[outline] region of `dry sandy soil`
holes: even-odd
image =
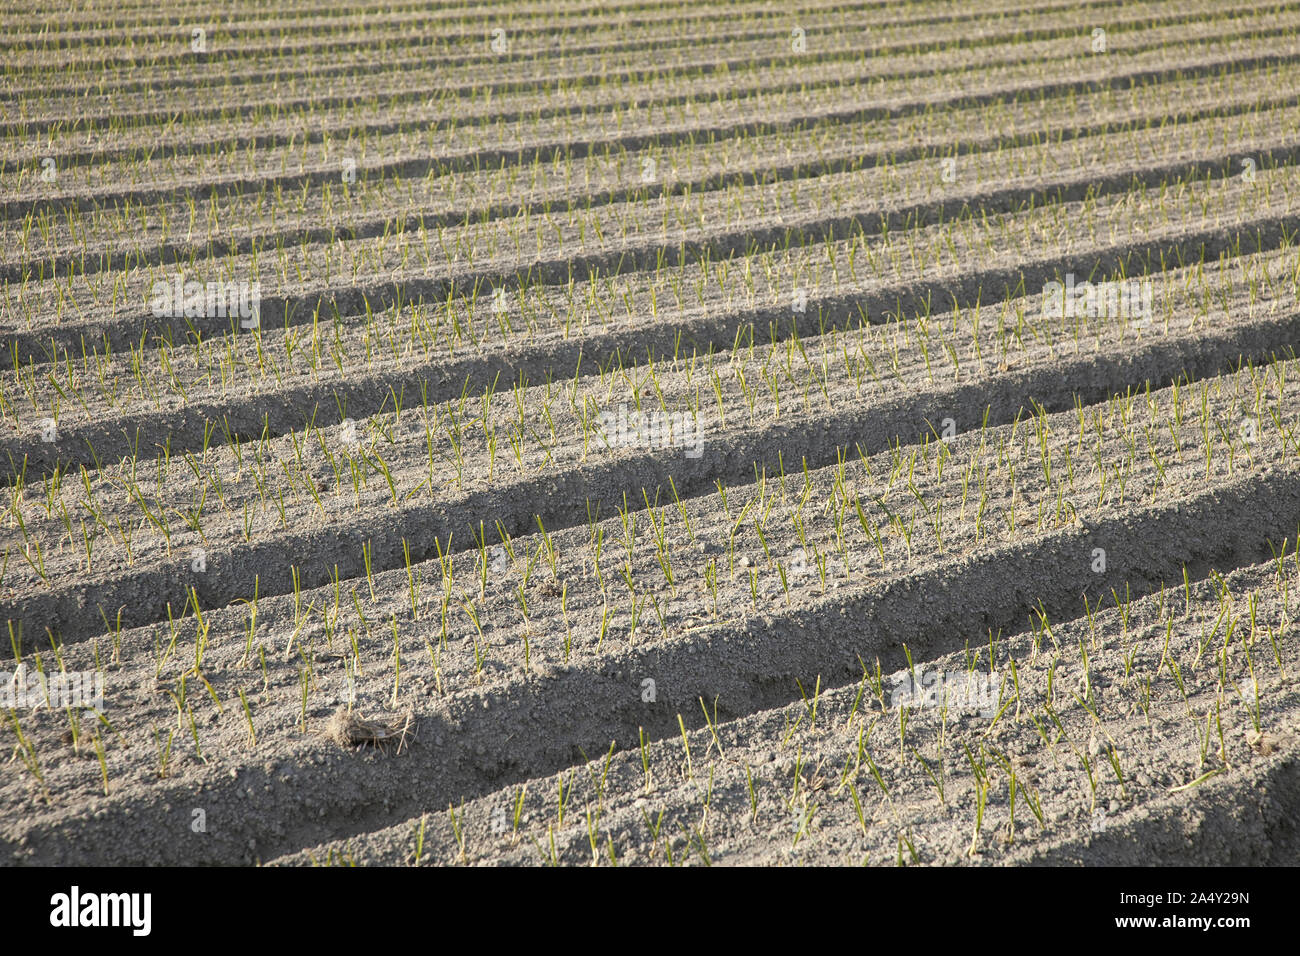
[[[279,4],[276,12],[215,0],[183,14],[127,0],[70,13],[19,0],[0,13],[0,462],[0,770],[0,862],[11,865],[867,865],[1294,864],[1300,861],[1300,610],[1300,359],[1300,3],[1017,2],[579,2]]]

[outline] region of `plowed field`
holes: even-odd
[[[1300,642],[1290,600],[1300,587],[1300,3],[1114,2],[691,2],[511,0],[490,4],[206,2],[185,12],[128,0],[64,10],[13,0],[0,14],[0,695],[0,862],[7,864],[771,865],[1274,864],[1300,862]]]

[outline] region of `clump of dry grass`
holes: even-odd
[[[397,721],[390,722],[365,719],[342,706],[330,718],[322,735],[340,746],[353,747],[368,745],[384,750],[390,744],[395,744],[399,754],[405,748],[414,716],[409,711]]]

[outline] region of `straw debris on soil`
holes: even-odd
[[[331,717],[322,735],[342,747],[355,747],[370,745],[386,751],[388,745],[395,744],[397,753],[401,753],[406,746],[414,716],[408,712],[395,721],[368,720],[344,707],[340,707]]]

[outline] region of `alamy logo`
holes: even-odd
[[[621,403],[617,412],[601,412],[599,418],[599,435],[610,446],[624,446],[658,448],[684,448],[686,458],[700,458],[703,452],[703,429],[690,413],[673,413],[662,411],[646,413],[628,411],[628,405]]]
[[[73,885],[69,893],[59,893],[51,896],[50,926],[65,928],[90,927],[130,927],[136,937],[148,936],[151,931],[151,893],[81,893],[78,886]]]
[[[15,709],[34,709],[47,706],[51,709],[78,708],[102,713],[104,706],[103,692],[104,688],[102,673],[92,671],[84,672],[60,672],[47,676],[38,672],[30,672],[24,662],[13,672],[0,672],[0,708]]]
[[[215,318],[238,317],[242,329],[249,330],[260,327],[260,282],[231,282],[223,281],[202,283],[194,280],[186,281],[177,275],[172,281],[160,280],[154,282],[151,291],[151,309],[156,318]]]
[[[914,673],[905,673],[898,681],[891,693],[891,708],[896,709],[907,707],[940,707],[946,704],[950,710],[958,712],[977,712],[987,718],[995,715],[1001,695],[1001,675],[960,671],[956,672],[931,671],[925,673],[918,667]]]
[[[1123,318],[1144,324],[1152,318],[1152,304],[1153,294],[1151,281],[1134,279],[1110,281],[1095,284],[1087,281],[1076,283],[1074,274],[1065,275],[1065,282],[1050,281],[1044,285],[1042,314],[1043,318],[1065,318],[1084,317]]]

